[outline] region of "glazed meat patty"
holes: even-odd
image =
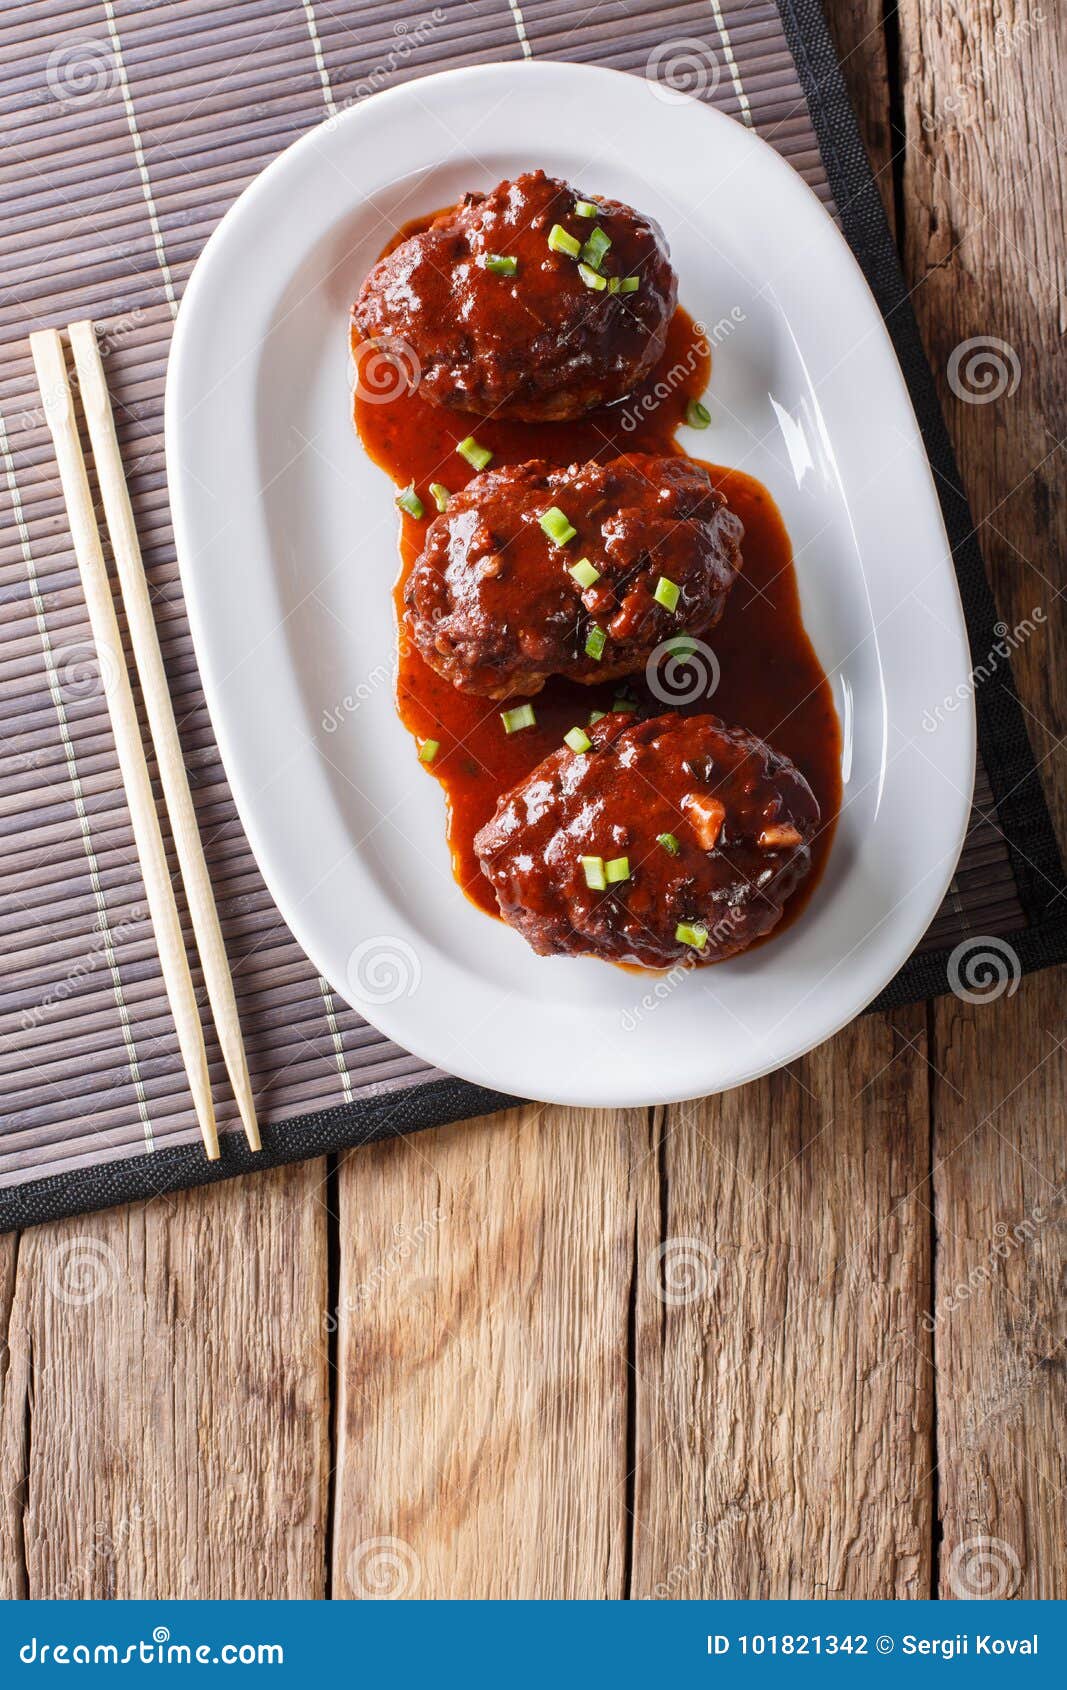
[[[590,684],[634,672],[670,636],[699,635],[717,623],[740,565],[741,523],[701,466],[684,457],[634,456],[558,469],[540,461],[483,472],[472,480],[431,524],[405,589],[406,624],[425,661],[461,690],[489,697],[536,693],[553,673]]]
[[[791,763],[745,729],[725,726],[716,716],[662,716],[639,722],[629,715],[612,715],[587,730],[587,752],[561,747],[501,799],[494,817],[476,836],[475,850],[496,894],[501,914],[542,955],[584,955],[657,969],[719,961],[746,948],[778,923],[785,901],[811,868],[810,845],[819,823],[819,807],[804,778]]]
[[[490,194],[472,194],[380,260],[364,282],[352,313],[363,337],[405,343],[419,366],[421,391],[435,403],[462,411],[534,420],[564,419],[624,397],[647,375],[663,351],[678,286],[659,225],[619,202],[598,199],[538,171],[499,184]]]

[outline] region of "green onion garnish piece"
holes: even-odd
[[[585,218],[597,218],[600,209],[596,203],[586,200],[578,200],[573,207],[575,214]]]
[[[423,518],[424,510],[423,505],[415,491],[413,483],[396,496],[396,503],[399,508],[417,519]]]
[[[550,250],[564,253],[573,258],[577,258],[582,250],[580,241],[569,233],[557,223],[552,228],[549,234],[548,243]]]
[[[691,656],[699,649],[698,644],[691,635],[684,634],[672,638],[665,647],[667,654],[674,657],[683,658]]]
[[[493,455],[491,451],[479,444],[473,436],[469,436],[457,445],[456,450],[476,471],[480,471],[487,467],[491,460]]]
[[[711,424],[711,415],[707,408],[699,400],[690,400],[686,406],[685,417],[686,423],[690,426],[697,429],[705,429]]]
[[[587,886],[593,890],[603,891],[606,887],[605,868],[603,859],[598,856],[584,856],[579,859],[584,872]]]
[[[707,930],[703,925],[695,924],[679,923],[676,928],[676,941],[690,946],[698,950],[703,950],[707,942],[708,935]]]
[[[426,739],[419,745],[418,757],[421,762],[428,765],[433,762],[440,748],[440,742],[434,739]]]
[[[621,283],[619,277],[615,276],[610,276],[607,282],[607,291],[612,295],[619,292]]]
[[[608,287],[607,279],[598,273],[595,269],[591,268],[584,263],[578,263],[578,274],[586,287],[595,291],[603,291]]]
[[[535,710],[531,704],[527,703],[504,711],[499,713],[506,732],[510,734],[534,726],[536,722]]]
[[[592,743],[588,736],[580,726],[574,726],[564,737],[565,744],[573,751],[580,754],[588,752]]]
[[[569,572],[578,584],[584,589],[593,586],[600,578],[600,572],[592,564],[588,558],[582,558],[574,565],[570,567]]]
[[[601,710],[594,710],[589,713],[588,726],[592,726],[605,717],[606,713]]]
[[[604,257],[612,244],[611,239],[599,225],[590,234],[581,249],[581,259],[594,270],[599,270]]]
[[[619,286],[619,292],[623,294],[627,294],[637,292],[640,284],[639,278],[635,276],[621,278]]]
[[[630,879],[630,869],[628,856],[624,856],[608,861],[605,865],[605,875],[609,884],[622,882]]]
[[[517,259],[513,256],[508,256],[493,254],[487,254],[478,259],[479,265],[487,271],[500,276],[510,277],[515,275],[517,270]]]
[[[655,601],[672,613],[676,610],[680,596],[680,589],[677,584],[666,577],[660,576],[653,594]]]
[[[565,514],[558,507],[552,506],[538,520],[545,534],[558,546],[563,546],[575,537],[577,531],[571,524]]]
[[[590,629],[585,644],[585,653],[596,661],[601,660],[607,641],[607,636],[605,630],[599,626],[594,624]]]
[[[669,855],[676,857],[680,854],[680,846],[676,836],[672,833],[668,832],[657,835],[657,843],[668,852]]]
[[[443,484],[435,482],[430,484],[429,491],[434,500],[438,512],[445,512],[448,508],[450,497],[449,491]]]

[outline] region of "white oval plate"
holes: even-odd
[[[274,899],[315,966],[372,1024],[421,1057],[477,1084],[573,1105],[646,1106],[718,1091],[776,1068],[822,1041],[864,1008],[906,960],[938,908],[957,859],[969,812],[975,754],[968,651],[949,547],[908,395],[878,310],[842,236],[801,179],[770,147],[716,111],[625,74],[565,64],[517,63],[444,73],[376,95],[300,139],[245,191],[206,246],[180,308],[166,391],[167,466],[181,569],[207,701],[240,816]],[[844,804],[828,869],[801,919],[774,941],[719,967],[647,978],[590,960],[538,959],[514,932],[470,906],[451,876],[440,787],[421,767],[394,710],[392,585],[397,567],[394,487],[365,455],[351,429],[346,318],[359,283],[397,224],[533,166],[648,210],[664,224],[687,310],[717,328],[712,387],[716,426],[690,445],[763,480],[779,504],[794,544],[805,620],[832,685],[844,732]]]

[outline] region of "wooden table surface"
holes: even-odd
[[[785,1072],[704,1104],[614,1114],[531,1107],[355,1153],[0,1239],[0,1595],[149,1597],[488,1596],[498,1597],[1067,1595],[1065,1100],[1062,975],[1046,972],[990,1005],[945,999],[861,1021]],[[1054,363],[1064,325],[1064,10],[1017,0],[956,10],[932,0],[833,0],[832,23],[903,258],[1004,621],[1013,626],[1040,606],[1049,620],[1015,655],[1016,675],[1062,843],[1067,800],[1063,577],[1063,368]],[[1019,387],[992,403],[962,403],[947,386],[948,357],[963,340],[993,335],[1015,349]]]

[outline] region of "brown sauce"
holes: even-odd
[[[384,404],[356,394],[353,411],[358,435],[371,458],[402,488],[413,482],[426,511],[422,521],[400,513],[400,570],[394,593],[399,633],[397,705],[401,719],[417,741],[438,740],[441,746],[427,772],[440,782],[448,798],[448,836],[455,877],[467,895],[487,913],[497,914],[495,898],[472,850],[475,833],[494,813],[499,796],[528,773],[595,709],[609,711],[621,684],[658,713],[665,707],[649,697],[642,676],[606,686],[584,686],[556,677],[536,697],[536,726],[508,736],[499,712],[523,697],[499,701],[464,695],[428,667],[405,633],[401,616],[403,586],[436,511],[428,484],[439,481],[454,493],[475,474],[454,448],[470,434],[493,453],[494,467],[541,458],[560,465],[634,452],[680,453],[674,436],[690,400],[706,394],[710,372],[710,350],[690,317],[678,308],[662,361],[649,379],[626,401],[571,422],[535,424],[444,411],[410,388]],[[806,777],[820,806],[822,825],[812,849],[813,872],[792,897],[777,931],[796,918],[825,868],[841,799],[840,731],[829,684],[803,626],[790,540],[774,501],[763,485],[739,471],[707,463],[709,474],[744,522],[743,570],[728,599],[722,622],[703,639],[719,659],[720,680],[711,698],[704,692],[685,709],[712,713],[751,730],[789,757]],[[426,226],[427,218],[402,230],[389,247]]]

